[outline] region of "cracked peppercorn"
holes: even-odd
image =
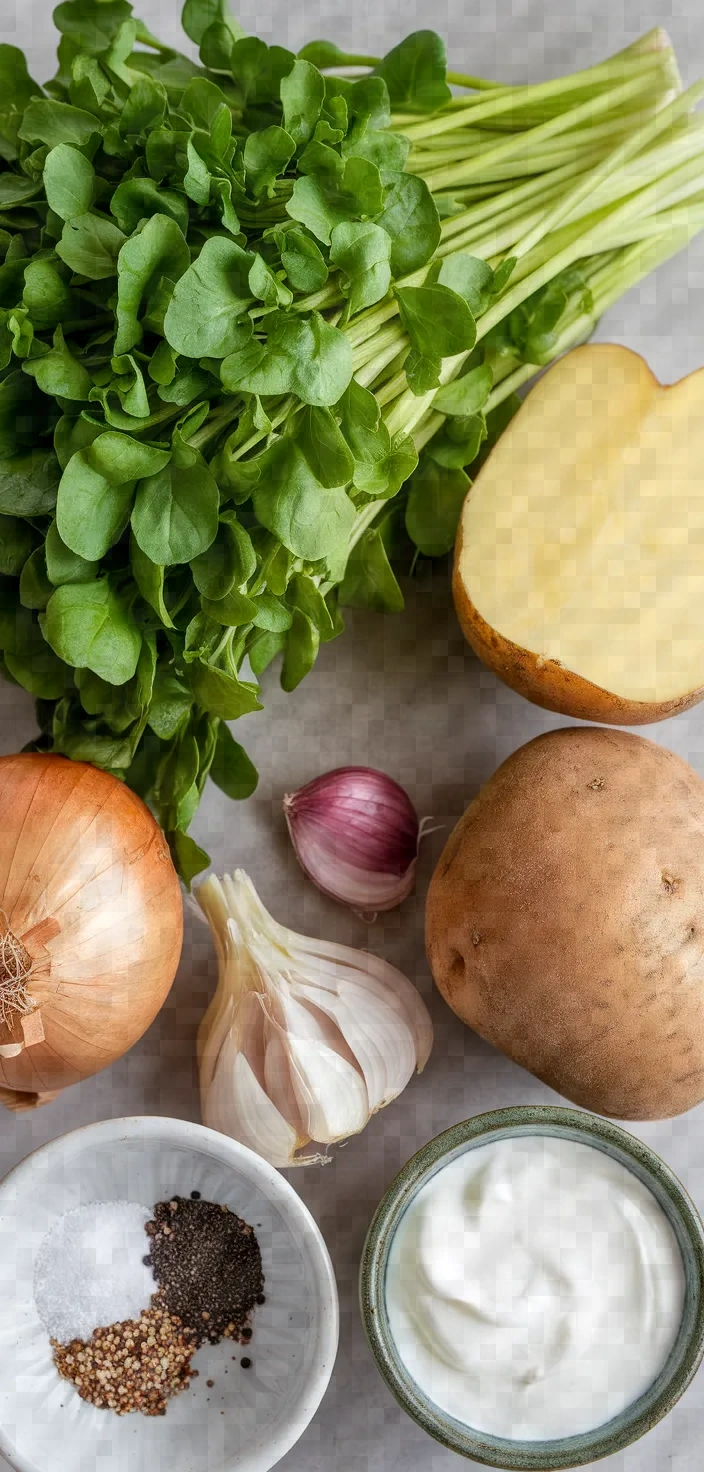
[[[145,1225],[150,1241],[153,1273],[159,1286],[153,1302],[164,1306],[193,1331],[198,1346],[206,1341],[216,1343],[225,1338],[247,1342],[252,1334],[248,1319],[263,1290],[264,1283],[260,1250],[252,1227],[225,1206],[205,1201],[192,1193],[190,1198],[174,1197],[155,1206],[153,1220]]]

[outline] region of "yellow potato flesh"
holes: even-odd
[[[482,468],[463,508],[459,576],[476,611],[499,635],[539,657],[553,660],[592,683],[625,699],[654,702],[682,696],[704,684],[704,369],[669,387],[660,386],[641,357],[616,345],[595,345],[576,350],[558,362],[536,385]]]

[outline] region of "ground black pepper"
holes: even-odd
[[[154,1306],[163,1306],[193,1332],[198,1345],[226,1338],[248,1342],[252,1332],[247,1320],[263,1289],[261,1254],[252,1227],[224,1206],[202,1200],[199,1193],[191,1193],[191,1198],[175,1197],[155,1205],[153,1220],[145,1224],[150,1240],[153,1271],[159,1287],[153,1299]]]

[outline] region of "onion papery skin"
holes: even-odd
[[[0,1084],[24,1094],[47,1095],[89,1076],[116,1060],[136,1042],[155,1017],[171,988],[182,948],[183,912],[180,887],[164,835],[140,798],[115,777],[90,765],[58,756],[28,753],[0,758],[0,906],[14,936],[21,940],[33,964],[27,990],[40,1009],[45,1038],[12,1058],[0,1057]],[[2,1044],[23,1041],[20,1017],[0,1029]]]

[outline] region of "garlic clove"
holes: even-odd
[[[306,986],[296,986],[296,994],[314,1002],[334,1020],[363,1073],[367,1089],[370,1113],[374,1113],[391,1102],[406,1086],[416,1067],[416,1055],[413,1037],[404,1019],[387,1006],[384,998],[344,981],[338,991]]]
[[[369,1121],[369,1105],[366,1085],[360,1072],[346,1061],[335,1049],[311,1038],[301,1038],[284,1034],[284,1040],[291,1062],[293,1084],[309,1137],[313,1140],[328,1144],[345,1139],[361,1131]]]
[[[265,1027],[266,1041],[264,1068],[264,1082],[267,1093],[282,1115],[296,1132],[300,1146],[307,1144],[309,1140],[305,1128],[297,1097],[293,1085],[290,1058],[283,1041],[280,1029],[267,1019]]]
[[[303,937],[295,937],[296,943],[295,956],[299,969],[323,985],[327,967],[337,964],[343,968],[343,973],[368,986],[371,991],[381,989],[381,995],[394,997],[413,1030],[417,1052],[417,1072],[422,1072],[432,1049],[433,1037],[432,1023],[425,1003],[414,985],[397,969],[371,952],[359,951],[334,942],[310,941]]]
[[[229,1135],[268,1160],[271,1164],[282,1167],[291,1164],[299,1142],[296,1132],[284,1118],[268,1096],[243,1053],[238,1050],[230,1035],[223,1046],[213,1079],[204,1103],[203,1118],[206,1125]]]

